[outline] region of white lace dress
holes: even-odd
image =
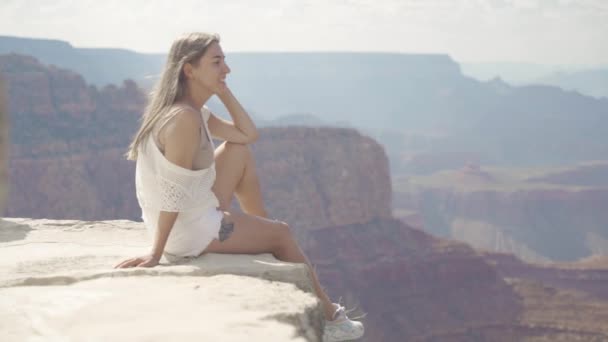
[[[136,194],[142,213],[142,218],[152,240],[156,232],[160,211],[179,212],[165,247],[165,257],[170,260],[181,257],[194,257],[199,255],[214,238],[218,238],[219,231],[223,214],[218,209],[219,201],[211,189],[216,178],[215,163],[206,169],[192,170],[181,167],[167,160],[161,152],[150,134],[142,143],[138,150],[138,157],[136,163]],[[207,126],[207,121],[210,115],[209,110],[204,107],[201,111],[203,118],[203,126],[213,148],[213,142]]]

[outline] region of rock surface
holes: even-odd
[[[164,263],[154,268],[112,269],[113,265],[127,258],[145,253],[150,247],[142,223],[126,221],[89,222],[72,220],[55,221],[11,218],[0,221],[0,341],[44,340],[181,341],[320,341],[323,318],[319,302],[312,292],[312,286],[307,268],[303,265],[279,262],[269,254],[253,255],[230,255],[210,254],[175,265]]]
[[[261,130],[260,138],[253,147],[264,198],[271,214],[295,227],[310,230],[367,222],[380,217],[391,218],[391,187],[387,156],[382,146],[372,139],[352,129],[330,128],[286,127],[288,128],[265,128]]]

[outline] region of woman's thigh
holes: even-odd
[[[212,190],[220,202],[220,207],[225,210],[229,208],[236,188],[243,174],[247,155],[247,146],[224,142],[216,148],[214,153],[216,173],[216,178]]]
[[[284,239],[288,238],[290,234],[288,225],[286,223],[243,213],[225,211],[220,230],[220,237],[225,240],[214,239],[202,253],[258,254],[263,253],[275,253],[281,246]]]

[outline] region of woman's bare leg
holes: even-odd
[[[331,320],[336,309],[320,284],[316,274],[310,263],[299,247],[292,235],[289,226],[285,223],[243,213],[235,213],[225,212],[220,233],[225,239],[221,241],[215,238],[203,253],[259,254],[264,253],[271,253],[279,260],[289,262],[307,264],[311,273],[315,292],[323,305],[325,318]]]
[[[315,292],[323,304],[324,313],[326,320],[332,320],[334,314],[337,308],[334,305],[322,287],[319,281],[315,271],[307,257],[306,257],[293,237],[291,233],[286,242],[275,255],[279,260],[296,263],[304,263],[309,267]]]
[[[246,214],[233,213],[226,216],[229,225],[232,220],[234,231],[229,238],[221,242],[217,239],[212,242],[203,253],[224,253],[247,254],[272,253],[276,258],[282,261],[307,264],[311,272],[315,292],[323,304],[326,319],[330,320],[336,309],[321,286],[315,271],[293,237],[286,223],[266,219],[268,215],[264,206],[258,177],[256,172],[254,159],[250,147],[246,145],[225,142],[215,150],[216,180],[213,190],[220,202],[220,210],[229,211],[233,195],[237,197],[242,209]]]
[[[250,214],[263,217],[268,216],[264,205],[254,159],[250,147],[247,145],[225,142],[215,150],[216,180],[213,189],[220,203],[220,209],[225,211],[230,209],[233,196],[235,195],[243,211]]]

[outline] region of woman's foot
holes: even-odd
[[[323,342],[332,342],[354,340],[360,338],[364,335],[364,325],[360,322],[351,320],[347,317],[345,308],[339,304],[333,302],[333,305],[337,308],[335,312],[332,320],[326,320],[323,338]]]

